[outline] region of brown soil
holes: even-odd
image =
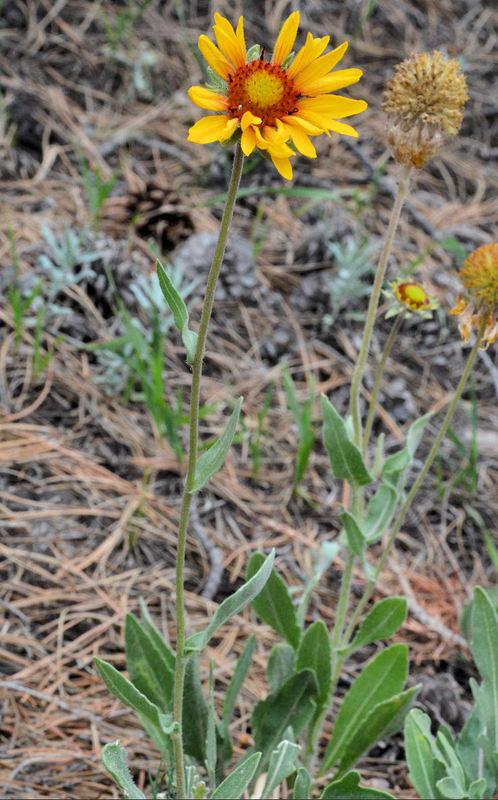
[[[136,720],[104,688],[91,664],[95,654],[124,669],[123,618],[143,597],[159,627],[173,637],[175,538],[182,474],[168,441],[158,436],[137,385],[126,388],[126,374],[84,346],[122,336],[106,266],[130,315],[148,324],[132,283],[154,271],[153,246],[198,283],[189,290],[192,320],[198,321],[202,289],[198,279],[218,225],[230,156],[215,146],[193,146],[186,141],[186,129],[199,115],[186,96],[188,85],[202,81],[196,54],[197,35],[208,32],[215,10],[235,19],[244,12],[247,41],[270,45],[290,4],[269,0],[251,3],[156,0],[116,38],[116,27],[128,4],[115,2],[4,0],[0,12],[0,185],[1,189],[0,358],[0,557],[1,673],[0,784],[5,798],[104,798],[120,796],[99,762],[102,745],[117,738],[126,745],[133,774],[146,791],[157,767],[157,754]],[[404,326],[387,367],[375,427],[392,451],[417,413],[446,408],[465,361],[454,318],[446,316],[458,290],[455,274],[463,254],[491,240],[497,211],[492,80],[493,13],[489,4],[463,0],[379,3],[361,24],[369,2],[302,1],[301,31],[332,32],[334,43],[351,40],[344,66],[362,66],[365,77],[349,94],[369,100],[369,109],[355,122],[360,140],[319,137],[317,160],[296,159],[292,187],[334,192],[323,198],[281,192],[283,180],[256,155],[241,183],[248,191],[239,201],[209,337],[201,402],[215,407],[202,423],[202,439],[218,434],[231,405],[242,393],[245,428],[252,433],[269,384],[275,385],[263,435],[261,468],[253,478],[248,433],[233,446],[225,465],[198,499],[187,556],[187,602],[190,629],[199,629],[218,602],[240,584],[250,552],[276,547],[278,568],[291,585],[301,583],[321,542],[336,538],[344,487],[332,478],[319,435],[319,406],[314,409],[318,435],[303,485],[314,506],[290,495],[297,440],[279,375],[286,360],[304,401],[308,376],[345,412],[366,301],[361,293],[344,303],[327,290],[338,268],[336,250],[362,238],[369,240],[373,262],[380,247],[396,185],[397,169],[388,152],[380,105],[382,88],[396,64],[413,51],[441,49],[460,60],[468,78],[469,99],[461,132],[413,181],[391,257],[391,277],[417,260],[415,273],[440,300],[442,309],[431,321],[411,321]],[[457,623],[474,585],[488,585],[496,579],[481,531],[494,531],[496,516],[498,366],[492,347],[479,360],[453,426],[467,454],[446,440],[437,472],[426,481],[378,585],[376,598],[398,593],[408,596],[410,613],[396,640],[410,643],[411,682],[423,681],[420,706],[458,731],[469,709],[468,679],[475,671]],[[214,661],[217,697],[222,698],[235,660],[251,632],[259,633],[255,663],[241,700],[234,738],[239,753],[246,747],[251,706],[267,692],[263,666],[274,636],[246,609],[206,653]],[[414,795],[407,781],[401,735],[382,742],[359,766],[366,780],[401,797]],[[56,355],[36,374],[36,298],[17,343],[7,286],[15,280],[16,261],[22,288],[43,282],[47,309],[41,342],[41,357],[54,346]],[[60,244],[68,229],[78,232],[81,253],[94,253],[90,264],[76,258],[73,281],[57,290],[48,260],[55,257],[41,230],[45,223]],[[179,338],[171,330],[165,347],[164,386],[169,404],[181,389],[184,412],[188,406],[189,376]],[[80,161],[116,180],[92,233]],[[339,557],[315,594],[310,613],[331,624],[342,562]],[[374,359],[381,354],[391,323],[380,321],[373,344]],[[478,453],[474,466],[452,488],[451,481],[468,463],[473,439]],[[418,457],[427,452],[438,421],[430,421]],[[345,688],[357,665],[345,672]],[[461,250],[447,244],[455,236]],[[364,582],[358,569],[355,589]]]

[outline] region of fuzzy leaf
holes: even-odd
[[[238,764],[228,776],[219,785],[211,795],[211,800],[238,800],[253,778],[261,758],[261,753],[256,752],[245,759],[242,763]]]
[[[145,800],[145,796],[142,791],[138,788],[132,779],[128,768],[125,748],[120,745],[118,739],[116,742],[106,744],[102,750],[101,757],[103,764],[105,768],[113,778],[123,793],[126,800]]]
[[[407,603],[405,599],[400,597],[390,597],[382,600],[375,604],[368,613],[363,621],[350,646],[341,651],[341,655],[347,655],[360,647],[380,639],[386,639],[393,635],[401,626],[406,616],[407,608]]]
[[[299,745],[284,739],[272,753],[270,759],[266,780],[262,795],[264,797],[271,797],[273,790],[295,770],[295,762],[301,748]]]
[[[187,308],[183,299],[175,287],[158,259],[156,262],[156,269],[161,290],[166,301],[173,314],[175,327],[180,331],[187,356],[187,364],[191,365],[194,359],[197,342],[197,334],[188,328],[188,323],[189,317]]]
[[[327,628],[321,620],[315,620],[303,635],[297,654],[296,670],[300,670],[308,668],[313,670],[315,674],[319,691],[317,701],[319,705],[325,703],[329,695],[331,676],[331,647]]]
[[[336,779],[327,785],[320,796],[321,800],[395,800],[394,796],[386,792],[368,787],[359,786],[360,774],[355,771],[351,771],[338,780]]]
[[[339,479],[346,479],[351,485],[358,486],[370,483],[372,478],[365,466],[361,452],[350,439],[345,424],[326,396],[322,394],[323,439],[325,447],[328,453],[329,459],[334,476]]]
[[[235,406],[223,432],[214,444],[199,457],[196,464],[194,482],[191,493],[193,493],[204,487],[212,476],[217,473],[223,464],[235,434],[243,399],[241,396]]]
[[[288,590],[284,582],[273,568],[270,576],[263,589],[252,601],[252,606],[260,618],[269,625],[296,650],[299,644],[301,633],[297,620],[296,612]],[[254,553],[251,557],[246,572],[246,579],[250,579],[261,565],[264,557],[259,553]]]

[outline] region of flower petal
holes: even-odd
[[[255,148],[256,144],[256,136],[255,131],[253,127],[249,126],[243,131],[240,142],[242,151],[243,151],[244,155],[249,156]]]
[[[366,109],[367,105],[366,101],[343,97],[339,95],[321,95],[316,97],[302,99],[297,102],[298,110],[307,111],[325,115],[334,119],[347,117],[354,114],[360,113]]]
[[[292,167],[288,158],[284,158],[276,157],[270,154],[273,163],[277,170],[285,179],[290,180],[292,179]]]
[[[188,95],[191,101],[197,106],[204,109],[215,111],[227,111],[227,97],[219,94],[211,90],[198,86],[192,86],[188,91]]]
[[[296,76],[294,82],[297,89],[305,94],[307,93],[308,82],[309,84],[324,76],[333,69],[343,56],[348,46],[348,42],[344,42],[332,51],[316,59],[312,62]]]
[[[295,41],[299,24],[299,10],[291,14],[284,23],[277,38],[272,58],[272,63],[280,66],[291,51]]]
[[[215,14],[215,19],[217,23],[213,27],[218,46],[222,52],[233,65],[237,69],[245,65],[246,61],[246,50],[241,48],[239,39],[229,22],[219,14]]]
[[[307,94],[314,95],[333,92],[355,83],[360,79],[363,73],[361,69],[351,68],[352,69],[341,70],[337,71],[311,82],[307,83]]]
[[[351,126],[347,124],[335,120],[329,121],[329,129],[334,132],[344,135],[350,136],[358,139],[358,134],[356,130]]]
[[[318,58],[329,43],[330,37],[326,36],[321,38],[314,38],[312,34],[308,32],[306,43],[298,52],[296,56],[288,68],[287,73],[290,78],[293,78],[317,58]]]
[[[225,80],[228,80],[228,75],[233,72],[233,68],[227,59],[206,35],[200,35],[198,42],[198,46],[200,51],[208,65],[221,77]]]
[[[286,128],[291,137],[294,144],[297,150],[304,155],[310,158],[316,158],[316,151],[307,134],[305,133],[297,126],[287,123]]]
[[[317,127],[319,126],[314,125],[303,118],[294,114],[293,116],[288,116],[282,117],[282,121],[284,125],[288,125],[292,127],[298,127],[300,130],[309,135],[317,135],[322,134],[324,130],[323,126]]]
[[[233,122],[227,119],[226,115],[216,115],[202,118],[192,126],[189,130],[188,140],[196,143],[203,144],[210,143],[216,141],[221,141],[224,136],[228,122]]]
[[[261,123],[262,119],[254,114],[248,110],[243,115],[241,119],[241,128],[244,132],[249,126],[253,125],[257,125]]]

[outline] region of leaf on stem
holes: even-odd
[[[270,576],[263,589],[252,601],[252,606],[260,618],[269,625],[296,650],[299,644],[301,633],[297,620],[295,608],[286,585],[276,571],[272,569]],[[250,579],[260,567],[264,557],[259,553],[254,553],[251,557],[246,572],[246,579]]]
[[[102,750],[101,755],[103,765],[115,781],[123,793],[126,800],[145,800],[145,796],[141,790],[135,784],[131,777],[127,763],[127,758],[125,748],[120,745],[119,740],[106,744]]]
[[[196,463],[194,481],[193,485],[189,491],[193,493],[204,487],[212,476],[217,473],[223,464],[235,434],[243,399],[241,396],[237,402],[228,421],[224,431],[214,444],[199,457]]]
[[[322,394],[323,439],[326,450],[327,450],[332,471],[336,478],[347,480],[352,486],[362,486],[371,482],[372,478],[365,465],[359,448],[351,441],[345,424],[326,396]]]
[[[406,616],[407,610],[407,604],[406,599],[399,597],[390,597],[382,600],[375,604],[365,617],[358,630],[353,640],[349,646],[340,651],[341,656],[345,656],[356,650],[360,647],[380,639],[386,639],[393,635],[401,626]]]
[[[156,260],[156,269],[160,287],[165,299],[173,314],[175,327],[180,331],[187,355],[186,362],[191,366],[194,360],[197,341],[197,334],[188,328],[189,317],[187,308],[183,299],[174,286],[171,280],[165,271],[159,260]]]

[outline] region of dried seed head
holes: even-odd
[[[444,141],[445,136],[456,135],[462,122],[462,109],[467,98],[466,81],[457,61],[453,60],[446,61],[439,51],[431,53],[414,54],[396,66],[394,77],[385,85],[383,109],[389,119],[388,139],[396,161],[420,168],[439,150]]]

